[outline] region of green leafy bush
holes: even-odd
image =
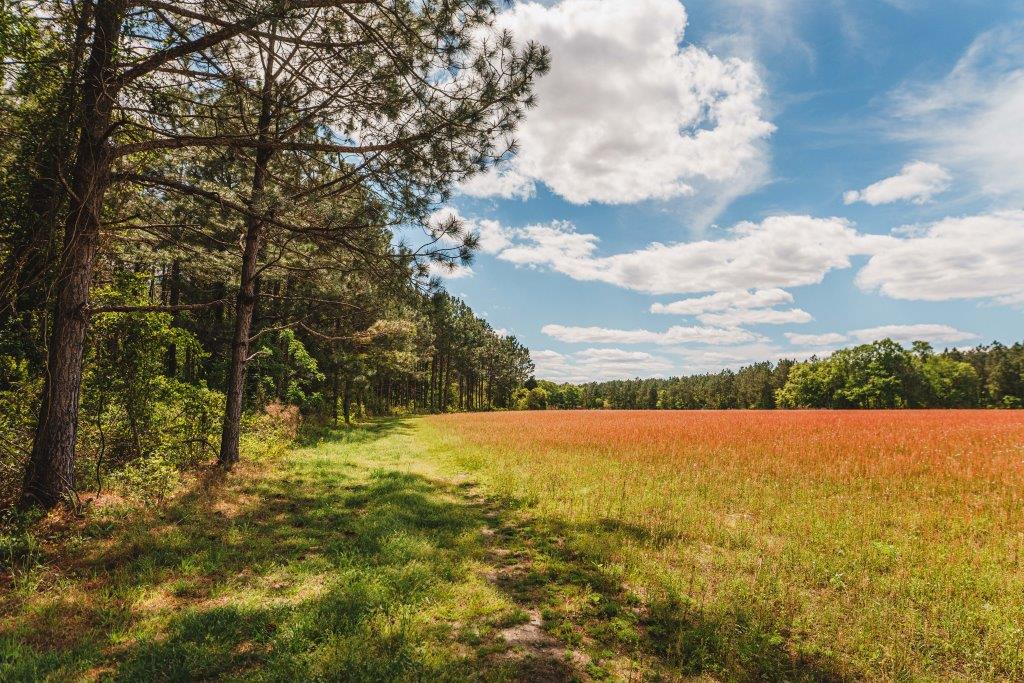
[[[178,468],[169,460],[161,455],[152,455],[137,459],[121,468],[115,475],[116,485],[120,492],[127,497],[145,504],[161,504],[173,492],[180,482],[180,473]]]
[[[269,404],[263,412],[246,414],[243,418],[243,428],[239,448],[246,459],[260,459],[281,455],[298,436],[301,423],[301,415],[298,407],[293,405],[285,405],[276,402]]]
[[[27,361],[0,354],[0,509],[10,506],[16,498],[22,478],[24,463],[31,449],[37,406],[36,400],[41,391],[42,379],[31,375]]]

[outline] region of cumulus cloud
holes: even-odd
[[[518,264],[546,267],[580,281],[598,281],[653,294],[685,293],[799,286],[819,283],[830,270],[851,267],[850,256],[871,253],[894,238],[858,233],[847,220],[839,218],[816,218],[808,216],[786,215],[770,217],[759,223],[743,222],[729,229],[724,238],[672,244],[654,243],[640,250],[602,257],[596,255],[599,240],[596,235],[577,232],[572,224],[563,222],[527,227],[518,232],[521,242],[499,254],[499,258]]]
[[[723,311],[733,309],[768,308],[781,304],[792,303],[794,299],[790,293],[778,288],[750,291],[742,290],[719,292],[706,296],[685,299],[667,304],[656,303],[651,305],[650,312],[657,314],[693,315],[710,312]]]
[[[814,356],[828,356],[832,349],[811,347],[797,349],[780,347],[769,343],[763,342],[726,348],[714,347],[695,347],[671,349],[672,354],[681,358],[683,362],[682,371],[687,374],[718,372],[725,369],[737,370],[742,367],[765,361],[776,362],[783,359],[802,361]]]
[[[977,299],[1003,305],[1024,305],[1024,210],[1004,211],[945,219],[929,224],[895,228],[889,236],[861,233],[845,219],[787,215],[770,217],[759,223],[743,222],[725,231],[723,237],[665,245],[656,242],[637,250],[604,256],[598,255],[599,236],[578,231],[572,223],[563,220],[511,229],[494,220],[465,218],[449,207],[436,215],[438,221],[454,215],[469,230],[479,234],[481,251],[517,265],[550,269],[580,281],[595,281],[652,294],[714,292],[707,295],[651,305],[651,313],[695,316],[704,324],[718,327],[809,322],[811,316],[800,309],[778,310],[772,307],[793,303],[793,295],[781,288],[820,283],[831,270],[850,268],[853,256],[869,257],[854,279],[860,288],[897,299],[939,301],[958,299]],[[448,274],[436,269],[432,273],[450,278],[471,276],[473,269],[459,268]]]
[[[1024,285],[1024,211],[1008,211],[957,218],[948,218],[913,231],[906,238],[894,240],[887,248],[873,255],[857,275],[856,282],[862,289],[880,292],[887,296],[899,299],[938,301],[956,299],[992,299],[999,303],[1013,303],[1020,300]]]
[[[926,341],[939,344],[962,342],[978,338],[976,334],[942,324],[894,324],[854,330],[847,333],[802,334],[786,333],[785,337],[794,345],[828,347],[850,342],[868,343],[887,338],[903,343],[909,343],[915,341]]]
[[[949,325],[937,324],[913,324],[909,325],[887,325],[850,331],[849,336],[858,341],[866,343],[886,338],[905,343],[916,341],[926,341],[936,343],[956,343],[976,339],[977,335],[973,333],[960,330]]]
[[[789,333],[785,333],[785,337],[794,345],[818,346],[829,346],[845,342],[849,339],[846,335],[839,333],[807,334]]]
[[[765,323],[807,322],[810,318],[798,308],[780,312],[771,307],[792,303],[794,297],[782,288],[820,283],[831,270],[850,268],[853,256],[870,257],[855,277],[858,287],[894,298],[916,300],[986,299],[998,304],[1024,304],[1024,221],[1024,211],[1017,210],[943,219],[930,225],[896,228],[889,236],[860,233],[845,219],[787,215],[770,217],[759,223],[743,222],[726,231],[722,238],[672,244],[653,243],[641,249],[607,256],[598,256],[599,238],[594,234],[578,232],[572,223],[561,221],[512,229],[492,221],[478,228],[492,230],[491,245],[507,245],[496,252],[497,258],[519,265],[547,268],[580,281],[596,281],[650,294],[714,292],[710,295],[651,305],[651,313],[698,316],[704,324],[719,326]],[[764,309],[758,313],[741,312]]]
[[[928,154],[974,180],[981,192],[1018,201],[1024,194],[1024,128],[1021,124],[1021,113],[1024,109],[1024,23],[1017,23],[982,33],[968,48],[954,67],[946,76],[934,82],[904,84],[893,98],[897,136],[919,143]]]
[[[759,336],[746,330],[735,328],[717,328],[698,326],[674,326],[663,332],[659,332],[642,329],[627,330],[591,327],[566,326],[555,324],[544,325],[541,332],[565,343],[639,344],[673,345],[695,342],[715,344],[736,344],[758,340]]]
[[[612,349],[589,349],[569,354],[563,354],[550,350],[532,351],[531,355],[536,367],[535,373],[537,377],[557,382],[577,382],[600,381],[641,377],[662,377],[672,372],[674,365],[670,360],[644,352]]]
[[[564,0],[558,3],[521,2],[500,16],[500,27],[509,29],[518,40],[534,40],[551,48],[552,70],[536,84],[537,104],[517,131],[520,152],[505,165],[466,183],[461,191],[474,196],[529,197],[539,181],[570,202],[630,203],[651,199],[666,199],[693,194],[697,185],[717,185],[727,193],[756,184],[765,173],[767,154],[765,141],[774,129],[762,112],[763,87],[753,63],[739,59],[721,59],[696,46],[681,46],[687,22],[686,10],[678,0]]]
[[[428,277],[438,277],[447,280],[453,280],[474,277],[475,271],[469,266],[453,263],[442,263],[432,262],[428,264]]]
[[[735,327],[754,324],[796,324],[809,322],[814,318],[808,313],[800,309],[777,310],[772,307],[780,304],[793,302],[793,296],[784,290],[776,288],[752,291],[742,290],[719,292],[706,296],[686,299],[667,304],[652,304],[651,313],[662,314],[694,315],[704,324],[722,327]]]
[[[708,313],[697,315],[698,319],[704,324],[725,327],[734,327],[759,324],[766,325],[797,324],[808,323],[814,319],[808,312],[798,308],[784,310],[770,309],[735,309],[717,313]]]
[[[949,188],[951,177],[947,170],[935,163],[916,161],[904,166],[899,174],[879,181],[861,190],[852,190],[844,193],[844,202],[848,205],[857,202],[863,202],[873,206],[901,201],[910,201],[920,204],[929,201],[934,195],[942,192]]]

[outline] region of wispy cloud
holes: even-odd
[[[1024,23],[1015,23],[983,33],[974,41],[947,75],[936,81],[904,84],[893,97],[892,113],[896,122],[895,133],[898,137],[917,142],[927,154],[974,181],[980,192],[1014,201],[1024,197],[1024,127],[1021,123],[1021,113],[1024,109]]]
[[[550,350],[533,351],[531,355],[536,367],[536,375],[541,378],[557,382],[576,382],[599,381],[640,377],[664,377],[674,372],[674,363],[663,357],[640,351],[629,351],[613,348],[587,349],[575,353],[565,354]]]
[[[557,324],[548,324],[541,329],[542,333],[565,343],[634,344],[672,345],[698,342],[702,343],[735,344],[757,340],[759,336],[749,331],[735,328],[717,328],[697,326],[674,326],[662,332],[640,329],[631,330],[597,327],[566,326]]]

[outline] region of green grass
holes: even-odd
[[[31,546],[32,563],[0,587],[0,681],[127,680],[136,681],[249,680],[329,681],[762,680],[816,681],[873,678],[900,680],[971,678],[927,665],[949,653],[908,653],[904,668],[864,658],[852,640],[822,644],[823,625],[849,605],[841,601],[826,615],[807,613],[807,592],[844,594],[832,568],[843,564],[845,556],[794,557],[790,580],[775,580],[755,557],[756,539],[732,535],[716,552],[722,567],[683,565],[680,544],[696,543],[704,532],[694,527],[691,536],[658,535],[656,527],[608,515],[580,515],[545,492],[555,479],[537,477],[529,462],[467,446],[438,419],[385,420],[338,432],[276,458],[248,463],[227,478],[212,473],[191,483],[161,509],[147,510],[121,503],[100,506],[58,539]],[[573,489],[571,499],[597,494],[585,477],[556,484]],[[887,577],[890,547],[877,546],[878,581]],[[866,628],[883,641],[889,628],[906,629],[906,624],[868,622]],[[923,600],[932,600],[927,586],[907,586]],[[706,560],[712,550],[701,541],[697,549]],[[1009,680],[997,672],[979,677]],[[865,630],[855,643],[871,641]]]
[[[536,545],[547,541],[532,538],[514,505],[490,499],[470,481],[436,469],[425,459],[427,444],[415,434],[415,421],[385,421],[338,433],[319,445],[295,450],[282,459],[250,464],[225,480],[211,474],[155,512],[118,504],[101,508],[52,547],[32,580],[5,583],[0,621],[0,681],[79,680],[181,681],[202,679],[247,680],[562,680],[600,668],[571,651],[572,630],[551,619],[553,632],[565,631],[563,644],[529,622],[538,608],[531,598],[546,578],[529,564]],[[591,593],[581,588],[575,599],[590,601]]]

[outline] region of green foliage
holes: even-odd
[[[545,410],[548,406],[548,393],[543,387],[536,387],[530,390],[526,398],[526,410]]]
[[[0,509],[0,572],[15,585],[19,585],[26,581],[30,581],[35,570],[43,565],[44,556],[40,541],[33,530],[33,525],[38,519],[38,512],[21,513],[12,508]]]
[[[93,474],[97,485],[101,485],[103,470],[122,467],[139,460],[141,464],[143,479],[151,469],[165,465],[182,468],[194,465],[214,451],[222,412],[223,395],[207,388],[203,382],[191,383],[167,375],[168,356],[201,358],[204,354],[196,336],[174,325],[171,314],[102,313],[94,316],[89,334],[89,348],[82,394],[80,429],[80,468],[87,481]],[[123,274],[114,284],[99,288],[95,296],[99,305],[130,305],[145,302],[148,282],[143,277]]]
[[[1024,343],[1007,346],[995,344],[964,351],[954,349],[936,353],[927,342],[915,342],[909,349],[887,339],[837,351],[825,358],[814,358],[802,363],[786,360],[758,363],[732,371],[665,379],[635,379],[576,385],[538,381],[549,393],[551,407],[573,408],[579,391],[579,407],[591,409],[670,409],[875,408],[1016,408],[1024,404]]]
[[[515,410],[547,410],[550,404],[550,397],[548,391],[544,388],[540,386],[535,386],[530,389],[523,387],[514,390],[512,397],[512,405]]]
[[[912,352],[889,339],[838,351],[826,359],[815,359],[792,367],[786,385],[777,392],[777,402],[781,408],[870,408],[974,407],[978,405],[980,383],[977,373],[971,365],[947,355],[935,355],[927,344],[916,343]]]
[[[17,488],[20,484],[24,460],[30,449],[35,419],[36,401],[41,389],[41,377],[31,375],[28,361],[0,353],[0,509],[13,502],[17,495]]]
[[[160,455],[149,455],[133,460],[118,471],[115,478],[118,489],[128,497],[146,504],[162,504],[168,495],[174,491],[180,480],[180,473],[173,463]]]
[[[256,386],[252,402],[255,406],[262,406],[275,401],[297,406],[303,409],[318,407],[322,401],[322,394],[317,390],[326,377],[320,370],[316,359],[311,355],[306,346],[290,328],[278,332],[259,348],[250,367],[250,379]]]
[[[298,436],[301,422],[300,412],[297,406],[290,406],[279,403],[270,403],[263,411],[247,413],[243,418],[243,432],[240,445],[241,450],[247,459],[258,460],[281,456]]]
[[[971,364],[944,355],[929,355],[919,361],[917,366],[928,392],[928,405],[947,408],[960,407],[978,407],[981,394],[981,383],[978,373]],[[1016,399],[1011,396],[1004,399]],[[1004,403],[1004,407],[1010,407]]]

